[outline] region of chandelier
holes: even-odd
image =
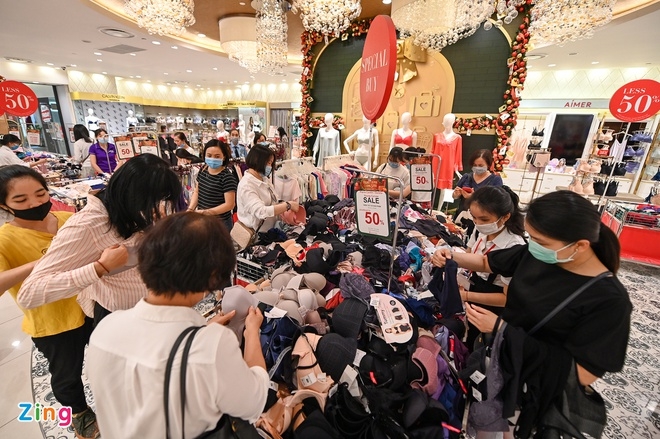
[[[416,45],[429,50],[440,51],[445,47],[471,35],[475,33],[482,23],[486,21],[494,11],[494,0],[393,0],[392,5],[392,12],[391,16],[402,38],[412,37]]]
[[[531,12],[531,22],[529,30],[535,45],[543,45],[556,44],[562,46],[568,42],[592,37],[595,29],[608,23],[612,20],[612,11],[616,0],[592,0],[587,2],[576,0],[535,0]]]
[[[251,72],[249,73],[256,73],[260,68],[257,56],[256,28],[256,21],[255,16],[235,15],[223,17],[219,21],[220,41],[222,49],[229,55],[229,59],[237,63]]]
[[[256,56],[259,64],[259,69],[273,75],[281,74],[283,69],[287,64],[287,54],[288,50],[287,37],[288,26],[287,25],[287,19],[279,0],[263,0],[261,6],[256,15]]]
[[[193,25],[195,23],[194,12],[194,0],[126,0],[125,5],[126,10],[131,18],[137,22],[138,26],[147,30],[149,34],[157,34],[161,36],[168,35],[180,35],[185,32],[186,27]]]
[[[305,29],[310,32],[318,32],[324,35],[327,44],[328,36],[337,36],[349,27],[352,21],[359,17],[361,13],[361,5],[360,0],[293,0],[292,5],[292,11],[299,14]]]

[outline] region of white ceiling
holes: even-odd
[[[52,64],[78,70],[93,73],[101,73],[128,78],[140,76],[143,81],[149,80],[155,83],[180,82],[204,88],[249,83],[298,82],[300,67],[291,65],[283,78],[260,73],[252,77],[247,71],[223,56],[192,45],[161,37],[155,37],[108,13],[104,14],[97,8],[92,8],[88,0],[0,0],[0,9],[3,19],[0,28],[0,57],[14,57],[30,59],[36,65]],[[649,65],[660,65],[660,51],[655,47],[660,39],[660,1],[642,10],[621,17],[597,32],[594,39],[570,43],[562,47],[553,46],[535,49],[532,53],[545,53],[547,57],[529,63],[533,70],[606,68],[611,67],[641,67]],[[113,27],[126,30],[136,35],[129,39],[117,39],[98,32],[101,27]],[[135,56],[105,52],[98,49],[125,44],[141,49]],[[160,45],[151,44],[160,40]],[[99,57],[94,52],[103,53]],[[547,64],[557,64],[553,68]],[[177,45],[177,50],[170,47]]]

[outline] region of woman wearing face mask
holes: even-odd
[[[28,161],[21,160],[16,153],[16,151],[20,146],[20,139],[16,136],[12,134],[5,134],[0,140],[0,166],[16,164],[28,167],[34,167],[42,163],[46,163],[46,159],[42,159],[38,161],[33,161],[29,158],[27,158]]]
[[[236,193],[238,182],[237,176],[227,165],[228,158],[230,157],[229,146],[225,143],[216,139],[212,139],[205,146],[204,154],[206,166],[201,169],[196,178],[196,188],[191,198],[189,210],[196,210],[200,213],[207,215],[216,215],[222,220],[229,232],[233,227],[232,211],[236,204]]]
[[[378,173],[393,177],[397,177],[401,179],[403,183],[403,198],[408,197],[411,192],[410,183],[410,174],[408,169],[406,166],[406,161],[404,157],[404,153],[402,147],[393,147],[390,151],[387,159],[387,163],[380,166],[376,171]],[[390,197],[398,199],[401,191],[401,186],[397,180],[388,179],[388,194]]]
[[[517,195],[506,186],[500,187],[487,186],[476,190],[467,201],[469,211],[475,223],[475,230],[468,243],[467,252],[480,255],[486,255],[493,251],[499,250],[525,244],[524,233],[524,218],[518,207],[519,199]],[[459,276],[464,276],[470,285],[468,290],[461,287],[460,292],[463,301],[478,304],[498,315],[502,313],[506,300],[507,289],[511,279],[497,274],[480,272],[459,273]],[[466,345],[471,349],[480,331],[470,323]]]
[[[189,144],[186,135],[182,132],[176,132],[173,136],[173,140],[176,147],[178,149],[182,148],[189,152],[189,153],[193,155],[197,155],[195,151]]]
[[[100,128],[95,131],[95,137],[97,142],[91,145],[89,149],[89,160],[96,174],[111,174],[117,170],[121,166],[122,162],[117,160],[117,153],[115,145],[109,142],[109,138],[107,132],[103,129]]]
[[[298,202],[293,200],[279,203],[275,195],[274,188],[270,179],[275,160],[274,152],[265,145],[258,144],[251,149],[246,158],[246,163],[248,170],[238,184],[237,195],[237,210],[238,220],[251,229],[258,231],[266,231],[273,227],[278,216],[289,210],[297,212],[299,208]]]
[[[471,156],[469,162],[472,167],[472,173],[465,173],[459,180],[452,194],[453,198],[458,200],[458,206],[454,218],[467,209],[465,201],[471,197],[473,191],[485,186],[502,186],[503,182],[500,176],[490,172],[493,164],[493,157],[491,151],[485,149],[481,149],[474,152]]]
[[[620,264],[620,246],[616,235],[600,221],[600,215],[591,202],[570,191],[558,191],[540,197],[530,202],[525,219],[525,228],[529,236],[529,243],[491,252],[486,255],[453,252],[448,249],[437,250],[432,259],[432,264],[443,267],[447,258],[453,258],[460,266],[476,272],[494,273],[511,278],[505,308],[500,318],[508,324],[504,331],[504,347],[512,334],[522,334],[525,344],[530,343],[545,347],[535,355],[535,371],[543,376],[556,378],[559,389],[550,389],[541,396],[552,399],[563,386],[570,370],[571,360],[577,365],[574,370],[581,386],[590,385],[606,372],[617,372],[623,367],[630,326],[631,304],[626,290],[615,276]],[[498,320],[496,315],[480,306],[468,303],[466,309],[468,320],[482,332],[492,332]],[[599,279],[571,301],[532,336],[525,335],[561,303],[589,281],[609,271],[611,275]],[[561,360],[563,368],[548,369],[548,364]],[[543,358],[539,358],[543,351],[553,353]],[[523,362],[522,367],[532,367],[530,363]],[[524,352],[517,355],[522,361]]]
[[[42,175],[24,166],[10,165],[0,169],[0,207],[14,215],[14,219],[0,227],[0,296],[6,291],[16,299],[21,284],[28,276],[51,242],[57,232],[73,214],[68,212],[50,212],[51,204],[47,184]],[[92,330],[92,319],[86,318],[75,296],[59,300],[31,309],[23,309],[22,331],[31,336],[35,345],[48,360],[53,394],[60,404],[71,408],[72,420],[77,437],[94,437],[98,432],[94,413],[87,406],[81,375],[85,348]]]
[[[94,171],[91,164],[89,150],[94,141],[90,137],[89,132],[86,126],[82,124],[77,124],[73,126],[73,131],[75,142],[73,146],[74,150],[73,158],[77,161],[76,162],[82,165],[81,177],[86,178],[94,175]]]

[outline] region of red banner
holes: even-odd
[[[643,79],[630,82],[618,89],[611,98],[609,106],[611,114],[619,120],[627,122],[638,122],[649,118],[655,115],[660,109],[660,83],[656,81],[647,79]]]
[[[379,118],[385,110],[391,96],[396,68],[396,58],[397,54],[396,41],[396,31],[392,20],[389,16],[379,15],[372,22],[369,28],[362,55],[360,75],[360,97],[362,110],[365,117],[373,121]]]
[[[15,81],[5,81],[0,83],[0,115],[3,111],[11,115],[22,117],[26,117],[34,113],[38,107],[38,101],[34,92],[25,84]]]

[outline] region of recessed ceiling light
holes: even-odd
[[[282,79],[282,82],[286,82],[286,80],[284,79]]]
[[[136,54],[134,53],[130,53],[130,56],[136,56]]]
[[[36,81],[34,81],[33,84],[40,84],[40,82]]]
[[[570,56],[578,55],[578,52],[572,52],[574,53],[569,53]]]
[[[557,65],[555,64],[548,64],[548,67],[554,67]]]
[[[213,70],[216,71],[219,69],[216,67],[214,67]]]
[[[388,5],[392,3],[392,0],[382,0],[383,4],[384,4]]]
[[[168,83],[165,84],[169,86],[172,84],[168,82]]]
[[[597,61],[591,62],[592,65],[595,65],[600,63]]]
[[[136,78],[141,79],[142,77],[140,75],[136,75]]]
[[[5,57],[6,60],[18,63],[32,63],[32,61],[27,59],[12,57]]]
[[[49,66],[54,66],[54,64],[52,63],[45,63]]]
[[[133,34],[128,32],[121,29],[106,27],[107,28],[103,28],[99,29],[99,32],[112,37],[121,38],[133,38],[134,36]],[[85,40],[82,41],[86,42]]]
[[[220,80],[220,84],[223,84],[225,82],[221,81]]]
[[[77,67],[77,65],[75,64],[70,64],[70,67]]]
[[[548,56],[547,54],[543,53],[539,53],[537,54],[529,55],[526,57],[528,61],[531,60],[536,60],[544,58]]]
[[[239,81],[235,80],[232,82],[236,83]]]
[[[131,75],[128,77],[132,79],[135,77],[132,75]]]
[[[196,84],[196,87],[201,87],[201,85],[200,84]]]
[[[152,44],[157,45],[158,45],[162,44],[158,41],[154,40],[153,42],[152,40]]]
[[[97,59],[98,62],[102,62],[102,59]]]
[[[247,4],[244,2],[239,2],[239,5],[244,6]]]
[[[103,71],[102,74],[107,75],[107,72]]]
[[[245,81],[245,84],[249,84],[249,81]]]
[[[164,75],[168,75],[170,73],[165,72]]]
[[[151,83],[151,80],[147,80],[148,83]]]
[[[102,56],[102,53],[100,52],[94,52],[94,55],[98,56]]]
[[[192,73],[192,70],[189,69],[185,71],[188,73]]]
[[[17,341],[13,341],[12,344],[13,347],[16,347],[20,345],[20,341],[16,340]]]
[[[177,50],[178,48],[178,46],[174,45],[175,46],[171,46],[171,49]]]
[[[206,35],[202,33],[198,33],[198,37],[203,38],[207,37],[206,36]]]

